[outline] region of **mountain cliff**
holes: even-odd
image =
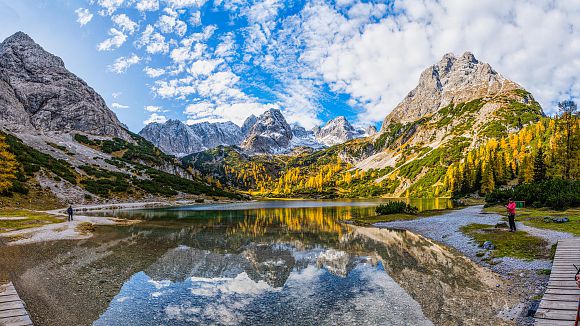
[[[138,134],[154,144],[165,153],[179,157],[223,145],[227,146],[232,145],[239,145],[243,139],[242,129],[231,122],[220,122],[212,123],[206,122],[190,125],[189,126],[178,120],[170,120],[164,123],[152,123],[143,128]]]
[[[494,70],[489,64],[478,61],[472,53],[466,51],[461,57],[450,53],[446,54],[439,62],[426,69],[421,73],[418,84],[384,120],[382,131],[392,123],[409,123],[438,112],[442,108],[451,104],[467,103],[476,99],[492,98],[502,94],[506,94],[514,90],[522,90],[521,86],[505,78]]]
[[[253,153],[280,153],[288,150],[290,146],[290,142],[293,136],[292,130],[290,126],[286,121],[280,110],[276,109],[269,109],[258,117],[257,120],[250,129],[247,136],[241,145],[242,148]]]
[[[321,128],[317,128],[315,132],[315,137],[317,141],[327,146],[331,146],[341,144],[347,141],[352,139],[361,137],[366,136],[365,130],[359,129],[355,129],[347,120],[344,116],[340,116],[328,121],[329,122]]]
[[[65,133],[73,131],[79,131],[94,135],[118,137],[127,140],[131,139],[127,131],[123,127],[113,112],[108,109],[102,97],[98,94],[81,79],[66,69],[62,59],[46,51],[23,32],[18,32],[3,41],[0,45],[0,125],[7,129],[14,130],[25,130],[29,131],[33,129],[43,132],[54,132]]]

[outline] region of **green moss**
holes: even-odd
[[[0,233],[23,229],[36,227],[48,224],[63,222],[63,219],[53,215],[42,212],[33,211],[22,209],[0,209]]]
[[[544,239],[530,235],[524,231],[510,232],[505,229],[495,228],[489,225],[483,224],[471,224],[466,226],[461,227],[460,231],[472,238],[481,246],[486,241],[490,241],[494,244],[495,248],[492,252],[491,257],[514,257],[528,260],[539,259],[547,259],[551,256],[548,248],[548,244]]]

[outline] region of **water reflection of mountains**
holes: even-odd
[[[298,224],[287,216],[272,219],[271,215],[255,218],[254,228],[242,228],[238,225],[223,231],[222,237],[217,234],[216,228],[207,228],[201,231],[191,228],[182,230],[179,241],[183,246],[169,250],[145,271],[153,279],[179,282],[191,277],[215,278],[234,277],[244,271],[254,282],[264,281],[274,288],[283,287],[291,272],[301,270],[312,264],[340,277],[346,277],[357,265],[366,263],[375,266],[380,263],[386,272],[421,305],[426,316],[436,323],[451,320],[460,321],[469,316],[474,316],[472,322],[483,316],[488,319],[500,304],[492,293],[493,277],[465,258],[427,239],[406,231],[358,227],[329,222],[323,216],[309,214],[310,218]],[[329,236],[321,237],[319,232],[309,231],[323,226]],[[278,230],[271,226],[283,223]],[[284,228],[298,232],[286,232]]]

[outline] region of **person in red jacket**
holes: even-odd
[[[510,198],[507,205],[505,206],[508,212],[508,219],[510,228],[510,232],[515,232],[516,230],[515,220],[516,208],[516,203]]]

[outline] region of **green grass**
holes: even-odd
[[[375,223],[385,222],[400,221],[414,220],[416,219],[434,216],[441,215],[450,211],[451,210],[432,210],[428,211],[424,211],[417,214],[410,214],[400,213],[384,215],[379,215],[363,217],[356,217],[349,220],[361,225],[371,225]]]
[[[22,209],[0,209],[0,233],[23,229],[36,227],[48,224],[63,222],[63,219],[57,217],[57,216],[45,213]]]
[[[486,241],[490,241],[496,246],[492,253],[491,257],[514,257],[528,260],[539,259],[546,259],[550,258],[550,250],[547,243],[544,239],[530,235],[523,231],[519,231],[512,233],[505,229],[495,228],[489,225],[476,223],[461,227],[460,231],[472,238],[481,246]]]
[[[524,208],[522,209],[518,209],[516,213],[516,221],[522,222],[523,224],[534,227],[570,233],[576,236],[580,236],[580,208],[572,208],[562,211],[558,211],[546,208]],[[544,222],[544,216],[559,217],[568,217],[571,221],[564,223]],[[492,206],[484,209],[484,211],[506,215],[505,207],[499,206]]]

